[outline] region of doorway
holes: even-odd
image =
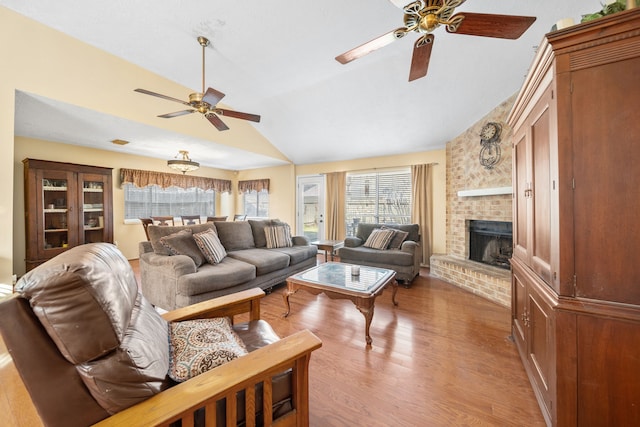
[[[324,220],[325,210],[325,177],[322,175],[313,175],[311,176],[299,176],[297,179],[297,207],[296,211],[297,225],[296,229],[298,234],[306,236],[310,241],[321,240],[325,238],[325,224]]]

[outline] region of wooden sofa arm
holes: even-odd
[[[236,414],[236,393],[245,389],[246,409],[245,419],[247,427],[255,425],[255,411],[263,410],[265,425],[271,425],[272,407],[271,378],[278,373],[293,369],[294,393],[292,397],[293,411],[275,420],[273,426],[307,426],[309,417],[308,408],[308,366],[311,352],[321,347],[322,343],[311,331],[304,330],[243,356],[164,391],[144,401],[118,413],[100,422],[95,426],[167,426],[174,421],[181,420],[183,427],[193,426],[194,418],[194,411],[202,407],[206,407],[206,426],[215,425],[216,415],[216,401],[226,398],[227,425],[237,425]],[[255,385],[263,382],[263,408],[256,408],[255,393]]]
[[[217,317],[231,317],[232,321],[234,315],[250,313],[250,320],[260,320],[260,299],[266,295],[260,288],[253,288],[247,290],[212,299],[174,310],[166,313],[162,315],[164,319],[170,322],[177,321]]]

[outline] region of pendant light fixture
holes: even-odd
[[[188,151],[184,150],[180,150],[173,160],[168,160],[167,163],[168,167],[175,170],[184,173],[194,171],[199,168],[199,163],[191,160],[188,155]]]

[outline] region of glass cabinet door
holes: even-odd
[[[70,174],[64,173],[47,173],[43,172],[39,178],[40,195],[42,206],[42,217],[41,222],[42,228],[38,227],[41,231],[38,241],[39,249],[43,253],[51,253],[66,249],[70,245],[75,245],[75,239],[69,231],[72,226],[76,223],[72,216],[73,206],[69,196],[75,185]],[[73,241],[69,241],[70,237]]]
[[[80,174],[80,185],[82,209],[82,213],[81,217],[82,221],[81,227],[82,231],[81,235],[83,239],[82,243],[91,243],[108,241],[105,235],[105,198],[106,190],[105,179],[103,175],[84,174]]]

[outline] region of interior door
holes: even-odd
[[[325,180],[323,175],[314,175],[310,176],[302,176],[298,177],[297,188],[297,206],[296,213],[297,223],[296,234],[306,236],[312,241],[325,239],[325,224],[324,220],[325,210]]]

